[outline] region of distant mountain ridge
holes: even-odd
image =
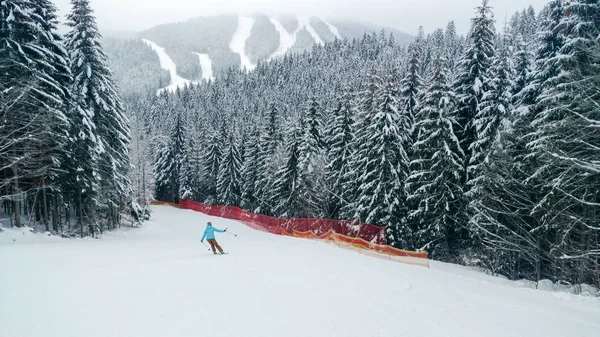
[[[352,22],[328,21],[318,17],[289,15],[275,17],[262,14],[243,16],[232,14],[222,15],[190,19],[183,22],[163,24],[138,33],[124,32],[107,32],[105,39],[105,47],[117,79],[124,91],[137,91],[144,79],[130,77],[147,73],[147,81],[156,85],[156,89],[164,88],[173,89],[183,85],[213,78],[231,68],[252,70],[258,62],[280,57],[289,53],[307,51],[315,45],[339,39],[348,39],[361,38],[364,34],[383,31],[387,34],[393,34],[396,41],[400,44],[407,44],[413,40],[413,36],[394,29]],[[152,70],[136,69],[142,66],[147,67],[150,62]],[[126,49],[141,47],[145,49],[130,52]],[[147,60],[140,60],[140,54],[144,54]],[[143,87],[146,91],[149,83],[144,83]]]

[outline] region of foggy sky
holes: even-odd
[[[470,20],[474,13],[474,8],[481,4],[481,0],[90,0],[101,30],[143,30],[159,24],[182,21],[191,18],[226,13],[238,13],[243,14],[262,13],[274,15],[281,13],[319,16],[329,20],[344,19],[392,27],[414,35],[421,24],[427,33],[439,28],[444,28],[449,21],[455,20],[459,33],[466,34],[469,28]],[[494,9],[498,28],[503,27],[506,16],[510,17],[515,12],[531,4],[538,12],[548,0],[489,0]],[[60,10],[61,20],[70,9],[69,0],[53,0]]]

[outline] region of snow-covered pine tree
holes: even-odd
[[[448,23],[445,34],[445,52],[444,57],[445,57],[448,70],[448,74],[449,82],[454,83],[457,71],[457,67],[463,52],[464,44],[464,36],[458,36],[456,29],[456,25],[454,21]]]
[[[258,178],[255,182],[255,195],[259,203],[259,207],[258,211],[263,214],[269,215],[275,210],[271,200],[273,196],[272,189],[274,178],[278,168],[275,158],[281,144],[281,138],[279,110],[275,104],[270,104],[268,108],[266,117],[260,139],[260,148],[257,162],[259,169],[258,174]]]
[[[479,111],[479,104],[482,100],[484,92],[488,91],[490,81],[489,76],[494,50],[495,31],[493,14],[487,0],[483,0],[482,5],[476,8],[476,16],[472,20],[471,29],[468,36],[468,45],[459,66],[460,70],[454,85],[458,102],[456,108],[456,119],[461,127],[457,130],[462,149],[466,156],[467,164],[471,157],[471,144],[478,138],[474,120]]]
[[[182,126],[184,131],[183,136],[184,137],[183,146],[181,153],[180,162],[181,162],[179,176],[179,186],[178,197],[182,199],[193,200],[195,199],[195,176],[197,163],[193,159],[197,150],[196,139],[192,128]]]
[[[353,105],[352,93],[347,88],[337,102],[337,106],[333,112],[333,118],[327,133],[328,155],[328,163],[326,169],[328,192],[328,218],[334,219],[338,219],[342,208],[347,202],[344,196],[345,191],[344,187],[348,182],[346,181],[351,164],[349,161],[352,155],[353,128],[355,113]]]
[[[309,201],[304,199],[302,195],[307,194],[302,190],[304,187],[300,180],[300,170],[301,148],[306,130],[305,122],[303,112],[300,117],[296,124],[292,127],[287,137],[286,144],[286,156],[284,164],[277,171],[274,179],[273,186],[274,191],[272,201],[275,208],[275,212],[278,216],[286,218],[295,217],[300,217],[304,210],[310,206]]]
[[[205,151],[202,157],[203,168],[202,184],[203,188],[202,195],[203,202],[210,204],[218,204],[218,193],[217,189],[218,177],[224,152],[223,145],[224,147],[223,139],[227,139],[227,136],[224,132],[224,128],[221,128],[221,131],[215,131],[208,138]]]
[[[183,163],[185,146],[185,130],[181,114],[177,114],[168,138],[164,139],[158,149],[155,168],[156,184],[156,200],[165,201],[175,203],[179,203],[180,181],[180,175],[182,171],[182,167]]]
[[[513,96],[512,101],[513,103],[517,103],[516,97],[529,83],[531,77],[533,56],[529,46],[526,43],[522,35],[518,35],[515,39],[516,48],[514,53],[513,60],[515,71],[515,79],[511,91]]]
[[[234,132],[230,131],[227,143],[226,144],[227,147],[220,163],[217,185],[218,205],[231,206],[239,206],[241,193],[241,172],[242,160],[238,145],[239,140],[235,136]]]
[[[60,160],[64,158],[64,148],[68,123],[65,113],[67,109],[69,96],[68,86],[70,78],[66,64],[64,48],[56,32],[56,10],[50,3],[17,0],[0,2],[0,121],[0,165],[5,168],[2,180],[0,180],[0,189],[5,191],[0,199],[9,199],[13,201],[16,226],[21,226],[21,204],[28,191],[40,187],[41,193],[40,199],[47,202],[39,202],[35,207],[41,205],[46,229],[49,230],[48,213],[48,206],[50,202],[46,197],[46,184],[56,182]]]
[[[414,133],[414,128],[415,116],[417,115],[422,94],[422,83],[420,75],[421,71],[420,66],[420,59],[421,57],[419,49],[416,43],[413,43],[409,48],[410,60],[408,64],[408,68],[405,76],[401,83],[401,100],[400,113],[408,124],[412,139],[416,136]],[[410,152],[412,145],[412,141],[407,144],[403,144],[404,148]]]
[[[384,87],[377,91],[375,100],[371,110],[362,113],[370,115],[371,122],[365,131],[366,136],[357,149],[357,155],[364,159],[365,164],[359,175],[358,195],[355,212],[353,218],[366,223],[370,223],[387,228],[389,243],[395,246],[405,248],[411,246],[411,234],[406,224],[406,217],[404,183],[408,172],[408,157],[402,145],[409,132],[401,122],[401,116],[399,112],[398,91],[393,79],[389,79]]]
[[[592,281],[597,282],[598,240],[599,231],[595,226],[600,205],[599,189],[600,167],[598,160],[600,152],[595,144],[600,144],[600,115],[598,107],[599,97],[598,90],[600,81],[598,37],[600,33],[600,4],[596,1],[576,0],[556,5],[551,12],[551,19],[560,19],[555,27],[559,38],[564,42],[558,51],[543,63],[542,73],[548,75],[542,83],[537,106],[538,114],[532,126],[537,127],[535,140],[530,144],[540,160],[540,165],[534,176],[542,180],[544,197],[536,207],[537,211],[543,210],[542,223],[550,227],[554,235],[549,237],[552,256],[556,260],[553,272],[556,278],[582,283]]]
[[[306,202],[305,208],[294,210],[302,217],[321,217],[325,211],[321,202],[324,198],[327,192],[322,190],[325,185],[325,173],[324,169],[326,164],[325,155],[325,143],[322,128],[322,121],[323,115],[322,108],[314,95],[309,101],[305,113],[304,111],[303,133],[299,149],[299,186],[300,198]]]
[[[457,125],[452,113],[454,96],[447,81],[444,60],[440,55],[436,62],[436,68],[417,120],[418,137],[413,149],[413,159],[410,164],[410,175],[407,181],[408,201],[412,208],[409,213],[410,221],[413,225],[414,246],[418,249],[426,249],[432,257],[448,261],[456,257],[462,247],[462,241],[465,237],[462,199],[463,190],[461,181],[464,174],[464,155],[455,132]]]
[[[476,138],[469,148],[471,154],[467,169],[468,178],[466,196],[473,202],[477,202],[477,198],[484,197],[487,181],[487,175],[484,166],[489,164],[488,155],[499,134],[499,129],[503,123],[508,123],[509,113],[512,109],[511,101],[512,97],[511,90],[514,86],[513,81],[513,65],[510,57],[508,40],[505,35],[500,40],[499,45],[493,59],[492,69],[489,73],[490,81],[479,105],[476,114],[472,123],[476,132]]]
[[[77,103],[91,118],[96,128],[96,137],[100,146],[97,164],[100,187],[98,204],[106,215],[110,227],[118,224],[119,209],[127,200],[131,191],[130,182],[126,176],[130,165],[129,151],[130,135],[128,120],[124,113],[124,108],[116,85],[113,80],[101,43],[101,38],[89,0],[71,0],[72,9],[67,18],[67,24],[71,29],[66,36],[67,41],[66,45],[70,53],[70,66],[74,81],[72,90]]]
[[[359,188],[362,182],[362,175],[367,169],[368,159],[364,151],[360,151],[369,140],[372,135],[369,132],[369,128],[373,123],[373,119],[377,110],[377,105],[378,95],[381,91],[382,81],[373,67],[367,76],[365,89],[357,95],[359,98],[358,105],[355,109],[356,115],[352,129],[354,134],[351,145],[351,155],[349,161],[350,167],[344,178],[345,185],[343,187],[344,193],[343,195],[347,202],[342,209],[342,218],[350,220],[357,220],[356,216],[359,194]]]
[[[501,253],[501,245],[491,245],[490,242],[500,241],[497,236],[510,236],[503,227],[507,225],[501,221],[500,209],[509,207],[497,204],[505,194],[507,201],[511,201],[511,191],[506,191],[502,185],[512,182],[511,176],[505,173],[511,172],[512,162],[511,158],[507,157],[511,139],[511,128],[510,113],[512,109],[512,96],[511,91],[514,87],[513,78],[513,67],[509,52],[510,42],[506,34],[499,40],[497,50],[493,60],[493,68],[490,73],[491,81],[488,89],[483,96],[474,120],[474,124],[477,132],[477,139],[472,144],[470,149],[472,154],[468,167],[468,175],[471,179],[467,183],[468,210],[471,235],[471,244],[479,249],[490,249],[481,260],[490,262],[490,269],[497,273]],[[503,133],[509,139],[501,139],[501,130]]]
[[[260,134],[257,128],[254,126],[248,137],[247,141],[243,145],[245,148],[242,168],[241,171],[242,184],[241,189],[242,193],[241,200],[241,207],[248,211],[253,212],[258,205],[255,193],[255,184],[258,179],[259,174],[258,157],[260,148],[259,146]]]
[[[132,110],[131,123],[132,132],[131,155],[131,161],[134,167],[129,173],[132,184],[134,199],[141,207],[148,207],[154,196],[155,187],[154,168],[154,161],[151,154],[151,143],[153,138],[148,123],[147,116],[148,102],[142,102],[144,103]]]

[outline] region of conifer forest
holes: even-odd
[[[493,16],[493,1],[484,0],[473,11],[468,34],[458,35],[454,22],[440,22],[442,28],[426,33],[422,28],[409,44],[397,43],[393,34],[382,31],[351,40],[339,39],[263,62],[250,71],[231,69],[216,74],[216,78],[176,89],[129,95],[115,82],[89,0],[71,0],[72,8],[65,20],[67,34],[58,33],[59,18],[51,0],[0,0],[0,203],[15,227],[36,221],[51,232],[71,237],[83,237],[118,228],[125,218],[147,219],[151,200],[176,203],[182,198],[214,205],[237,206],[251,212],[285,218],[319,218],[358,221],[385,227],[388,245],[407,250],[426,250],[431,259],[477,267],[509,279],[548,280],[559,283],[600,285],[600,3],[596,0],[550,0],[540,12],[529,7],[505,19]]]

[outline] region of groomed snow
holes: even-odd
[[[202,79],[207,80],[205,81],[214,80],[213,72],[212,67],[212,62],[208,54],[202,53],[195,53],[199,58],[200,65],[202,74]]]
[[[284,56],[293,46],[296,42],[296,37],[298,32],[301,28],[299,25],[294,32],[290,34],[287,30],[281,23],[278,19],[271,17],[269,19],[279,33],[280,37],[280,43],[277,50],[269,57],[269,61],[270,60],[277,57]]]
[[[247,55],[245,49],[246,42],[251,35],[251,31],[254,24],[254,18],[241,16],[238,19],[238,25],[236,31],[233,36],[229,46],[231,50],[239,55],[241,60],[241,69],[252,70],[256,67],[251,61]]]
[[[337,39],[341,40],[343,39],[340,33],[339,32],[338,28],[323,19],[321,19],[324,24],[328,27],[331,32]]]
[[[297,16],[298,25],[295,31],[291,33],[284,27],[278,19],[270,17],[271,22],[279,33],[280,37],[280,43],[278,49],[267,59],[270,60],[285,55],[294,45],[297,39],[297,35],[302,29],[306,29],[311,36],[317,44],[323,45],[324,43],[312,26],[310,24],[310,17]],[[338,31],[336,37],[340,34]],[[337,32],[337,28],[330,26],[333,27]],[[333,30],[332,29],[332,33],[336,34]],[[330,25],[326,23],[328,26]]]
[[[596,298],[535,290],[457,266],[433,262],[430,269],[373,258],[320,242],[273,235],[253,230],[237,222],[164,206],[155,206],[152,220],[139,229],[124,230],[106,235],[102,239],[44,240],[40,238],[0,241],[0,337],[52,337],[56,336],[119,337],[209,336],[214,337],[301,337],[309,336],[380,337],[501,337],[516,336],[539,337],[597,337],[600,330],[600,301]],[[217,238],[229,255],[214,256],[199,242],[206,221],[237,234],[218,233]]]
[[[194,83],[178,75],[175,63],[166,52],[164,48],[151,41],[146,39],[141,40],[156,52],[159,58],[161,68],[165,70],[169,71],[171,80],[169,86],[158,90],[158,94],[164,90],[167,90],[173,92],[179,87],[183,88],[185,85],[189,85]]]
[[[310,23],[310,17],[304,16],[298,16],[299,26],[305,28],[309,33],[315,41],[317,44],[322,45],[324,44],[323,40],[321,39]]]

